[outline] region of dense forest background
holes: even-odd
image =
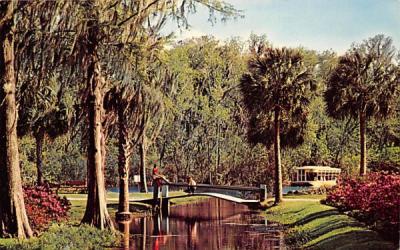
[[[137,137],[129,163],[131,175],[138,175],[143,167],[147,170],[148,179],[152,167],[155,163],[170,180],[183,181],[187,175],[192,175],[200,183],[240,185],[257,185],[264,182],[271,186],[274,177],[273,166],[273,148],[247,144],[247,116],[243,104],[239,86],[241,77],[247,69],[247,61],[256,43],[269,44],[266,37],[252,35],[247,42],[232,38],[225,42],[207,36],[176,42],[165,40],[160,44],[139,48],[141,52],[134,58],[136,74],[132,81],[137,81],[135,92],[140,93],[143,116],[140,123],[141,136]],[[52,183],[61,183],[71,180],[85,180],[87,175],[86,140],[87,123],[82,114],[82,95],[78,92],[79,84],[66,84],[59,81],[64,73],[58,72],[46,78],[42,85],[29,88],[27,84],[19,84],[17,94],[21,108],[19,112],[20,156],[23,181],[26,185],[33,184],[37,181],[38,170],[37,165],[41,165],[42,178]],[[327,77],[337,63],[338,55],[332,51],[321,52],[298,47],[305,59],[305,63],[314,69],[317,88],[309,106],[309,119],[304,143],[299,147],[282,149],[283,180],[289,181],[294,167],[305,165],[327,165],[341,168],[345,174],[356,175],[359,170],[359,122],[349,116],[341,120],[328,117],[324,100]],[[397,97],[397,109],[391,117],[384,119],[370,119],[367,124],[368,167],[372,169],[383,168],[387,165],[400,167],[400,98]],[[105,119],[103,126],[107,128],[106,181],[108,186],[118,186],[118,134],[112,119]],[[126,121],[126,126],[137,127],[139,125]],[[134,112],[127,117],[135,117]],[[106,69],[111,65],[102,65]]]

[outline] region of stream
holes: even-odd
[[[267,221],[258,211],[252,211],[246,206],[214,198],[210,198],[193,203],[171,207],[169,216],[158,215],[150,217],[134,218],[129,223],[120,223],[119,228],[124,234],[123,246],[119,249],[148,249],[153,250],[166,249],[170,250],[181,249],[254,249],[285,249],[283,237],[283,228],[278,224]]]

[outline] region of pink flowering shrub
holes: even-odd
[[[377,224],[383,225],[386,229],[390,228],[397,231],[399,226],[400,204],[400,176],[380,173],[371,173],[366,176],[354,178],[348,177],[341,178],[338,182],[338,185],[328,192],[326,202],[329,205],[334,206],[344,211],[351,211],[366,223],[377,226]]]
[[[24,187],[24,197],[25,205],[27,213],[30,223],[32,227],[35,231],[39,231],[45,229],[49,226],[51,222],[57,221],[58,222],[64,220],[68,217],[68,212],[70,208],[70,203],[65,197],[61,198],[57,195],[52,192],[49,188],[42,186],[37,186],[33,187]]]

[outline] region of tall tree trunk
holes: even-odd
[[[44,140],[44,131],[40,130],[35,136],[36,144],[36,158],[37,176],[37,185],[40,186],[43,184],[42,175],[42,169],[43,171],[42,162],[42,152]]]
[[[367,161],[366,138],[366,121],[365,112],[361,111],[359,112],[360,126],[360,171],[360,175],[362,176],[366,174],[367,165]]]
[[[127,130],[128,130],[125,118],[124,111],[124,107],[119,107],[118,113],[119,137],[119,162],[118,160],[119,168],[119,183],[120,187],[119,196],[119,200],[118,213],[129,213],[129,162],[130,158],[129,149],[128,134]]]
[[[103,90],[104,80],[101,75],[101,70],[96,53],[97,49],[97,23],[94,21],[89,21],[88,24],[89,29],[88,33],[87,58],[88,65],[87,72],[87,86],[89,95],[87,101],[87,108],[89,121],[88,142],[88,159],[87,163],[88,171],[88,196],[85,213],[82,222],[95,226],[101,229],[109,228],[114,230],[113,224],[108,212],[107,208],[104,176],[103,169],[102,140],[104,140],[102,131],[103,99]]]
[[[102,131],[101,147],[102,163],[102,172],[105,177],[105,187],[107,187],[106,176],[106,172],[107,148],[106,142],[107,138],[107,133],[108,131],[103,126]]]
[[[214,184],[212,182],[212,161],[211,156],[212,158],[211,154],[212,156],[211,152],[209,139],[208,141],[207,139],[207,155],[209,170],[209,183],[210,185]]]
[[[220,144],[219,140],[220,134],[220,125],[219,121],[217,121],[216,136],[217,141],[216,142],[216,163],[214,171],[214,182],[218,184],[217,179],[217,173],[219,168],[220,162]]]
[[[140,162],[140,191],[143,192],[147,193],[148,191],[148,189],[146,179],[146,157],[147,149],[145,132],[144,130],[142,137],[141,136],[141,141],[139,144]]]
[[[280,116],[280,110],[279,108],[275,108],[274,115],[274,132],[275,130],[274,137],[274,151],[275,173],[275,204],[279,204],[282,200],[282,170],[281,165],[280,144],[280,120],[279,122]]]
[[[0,237],[5,237],[9,235],[21,238],[31,237],[33,234],[28,219],[25,208],[21,177],[19,161],[19,157],[17,131],[17,110],[15,97],[16,87],[16,82],[14,64],[14,26],[13,19],[17,1],[13,0],[8,2],[6,12],[0,13],[0,111],[0,205]]]

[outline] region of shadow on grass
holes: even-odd
[[[328,238],[322,240],[311,245],[307,246],[307,249],[318,249],[316,250],[322,249],[326,250],[333,249],[351,249],[374,250],[378,249],[383,250],[389,250],[396,249],[394,245],[389,242],[385,242],[380,239],[375,232],[367,230],[361,230],[359,231],[352,231],[338,234]]]
[[[337,220],[331,220],[326,223],[322,224],[322,226],[316,230],[314,230],[310,231],[310,236],[311,234],[312,238],[316,238],[320,236],[328,233],[334,230],[343,228],[348,227],[359,227],[360,225],[360,223],[356,221],[343,221],[339,219],[335,219]]]
[[[331,209],[324,211],[316,212],[312,213],[290,225],[290,229],[286,232],[288,233],[285,240],[287,244],[295,248],[322,249],[360,249],[364,250],[373,249],[396,249],[392,243],[383,240],[378,234],[379,233],[367,229],[363,229],[364,224],[346,215],[340,213],[335,209]]]
[[[311,221],[316,219],[325,217],[335,215],[339,215],[339,212],[335,209],[331,209],[329,210],[313,213],[311,214],[298,221],[297,221],[290,226],[297,226],[305,224]],[[303,208],[301,211],[304,210]]]

